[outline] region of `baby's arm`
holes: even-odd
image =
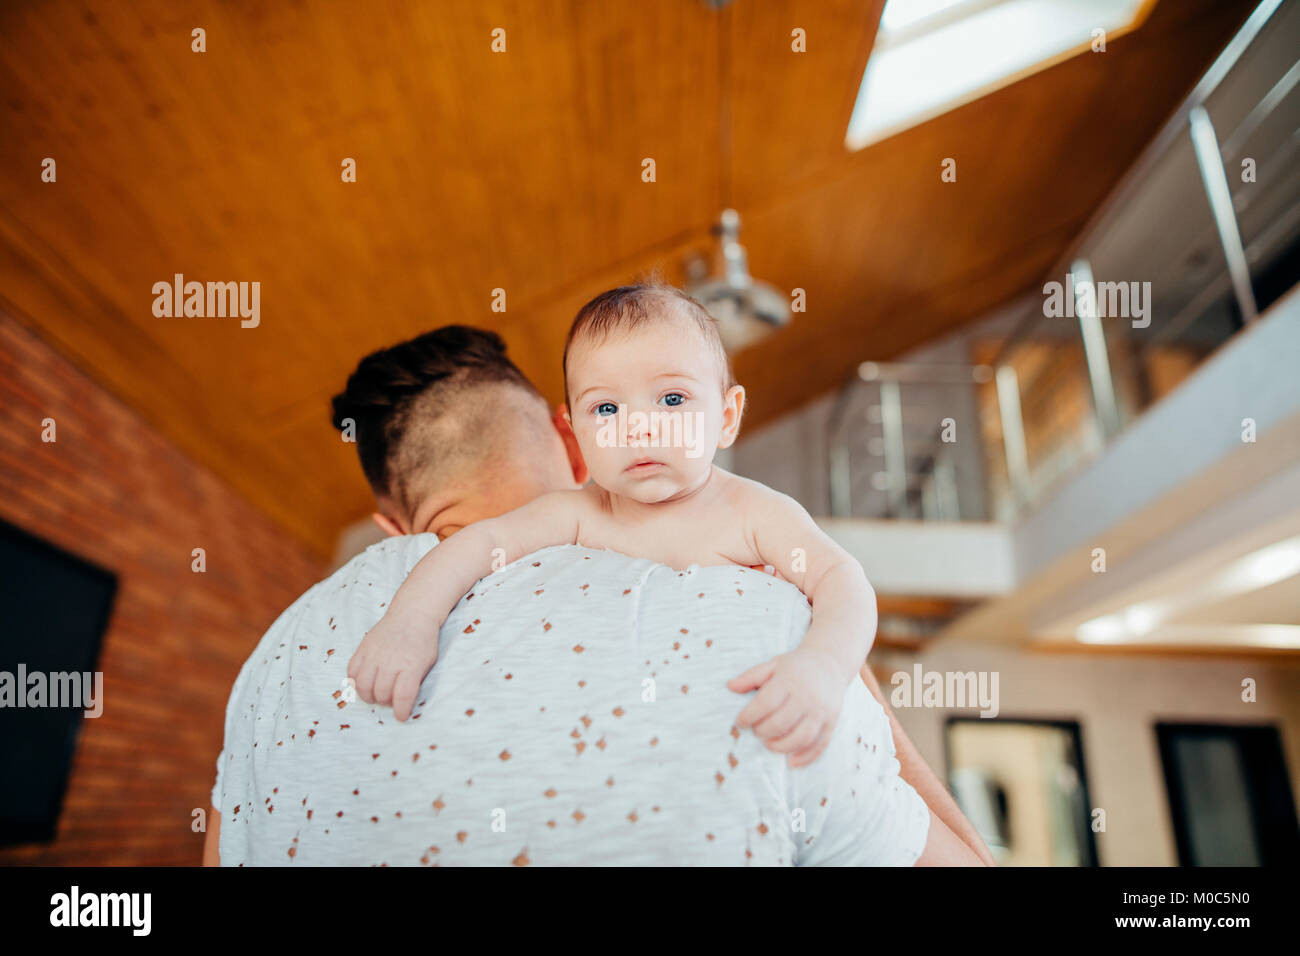
[[[772,750],[791,754],[791,766],[802,766],[815,760],[826,746],[837,721],[845,689],[859,671],[874,640],[877,624],[876,597],[859,562],[826,535],[795,500],[756,483],[745,482],[741,494],[743,514],[755,552],[804,593],[814,608],[812,622],[798,649],[756,666],[728,683],[731,690],[742,693],[761,688],[736,720],[740,727],[751,726]]]
[[[409,717],[421,683],[437,659],[439,630],[451,611],[474,583],[494,570],[545,546],[576,543],[584,497],[583,491],[561,491],[543,495],[528,504],[500,516],[471,524],[438,544],[419,561],[398,590],[383,618],[364,638],[349,664],[348,676],[354,679],[358,697],[370,703],[392,704],[397,720]]]

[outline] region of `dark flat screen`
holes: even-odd
[[[0,683],[0,789],[0,845],[53,840],[88,696],[95,694],[93,678],[116,587],[117,577],[0,520]],[[44,674],[44,699],[36,697],[40,680],[32,677]]]

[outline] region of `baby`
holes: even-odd
[[[680,569],[695,565],[769,566],[803,592],[813,607],[812,623],[799,647],[734,677],[727,686],[738,693],[759,690],[737,718],[738,727],[752,727],[771,750],[788,754],[791,766],[810,764],[828,744],[846,688],[865,662],[877,625],[875,596],[859,563],[827,536],[794,499],[712,465],[717,449],[731,446],[738,433],[746,393],[734,380],[714,321],[696,301],[668,286],[638,285],[605,292],[581,308],[569,332],[564,353],[566,412],[593,480],[585,488],[548,493],[509,513],[472,524],[442,541],[419,562],[398,591],[381,621],[367,634],[347,667],[362,700],[391,705],[398,720],[408,719],[420,686],[437,659],[440,627],[458,602],[481,577],[543,547],[565,544],[613,550]]]

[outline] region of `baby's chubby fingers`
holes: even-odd
[[[367,656],[367,647],[364,640],[350,658],[345,676],[352,679],[355,686],[359,684],[364,673]]]
[[[768,741],[766,745],[769,750],[779,753],[796,754],[811,746],[820,734],[822,727],[822,723],[814,718],[803,717],[793,729],[781,737]]]
[[[377,675],[377,667],[370,662],[363,650],[359,650],[354,656],[349,666],[349,676],[353,678],[355,691],[359,699],[367,703],[374,703],[374,687]]]
[[[404,721],[408,719],[411,713],[425,673],[409,668],[399,672],[396,677],[392,696],[394,716],[399,721]]]
[[[775,711],[783,705],[788,697],[787,690],[774,682],[768,681],[741,712],[736,719],[736,725],[741,728],[747,728],[757,723]]]
[[[806,715],[793,697],[788,697],[782,705],[762,719],[754,723],[753,730],[757,737],[766,741],[772,741],[785,735],[795,728]]]
[[[770,679],[775,668],[775,662],[771,660],[753,666],[740,675],[728,681],[727,685],[730,690],[739,693],[746,693],[762,686]]]
[[[374,685],[374,703],[381,705],[391,705],[393,698],[393,690],[398,674],[397,669],[390,665],[381,665],[378,670]]]
[[[789,763],[792,768],[796,768],[806,766],[814,762],[824,751],[830,742],[833,732],[833,725],[828,724],[823,726],[820,732],[811,745],[798,752],[794,753],[789,759]]]

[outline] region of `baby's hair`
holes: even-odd
[[[650,323],[663,320],[665,311],[674,306],[676,314],[691,320],[697,328],[718,364],[721,390],[723,394],[736,384],[715,320],[699,302],[677,288],[659,281],[649,281],[611,289],[596,296],[580,309],[568,333],[563,354],[566,404],[569,398],[568,377],[568,358],[576,341],[602,341],[614,333],[631,331]]]

